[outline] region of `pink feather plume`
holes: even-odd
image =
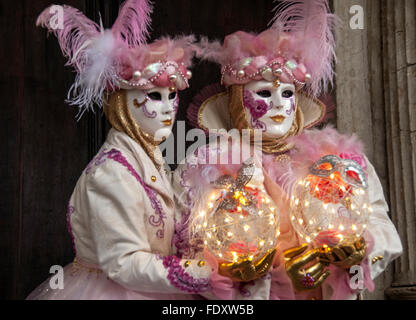
[[[329,12],[328,0],[285,0],[275,7],[275,16],[272,20],[272,29],[276,30],[279,36],[284,33],[291,36],[287,50],[291,55],[300,57],[301,61],[307,68],[312,77],[310,88],[314,95],[318,96],[321,92],[326,90],[333,80],[333,63],[335,59],[335,41],[333,31],[337,21],[337,17]]]
[[[131,48],[144,44],[149,35],[148,31],[151,23],[151,19],[150,15],[153,9],[150,1],[146,0],[126,0],[120,9],[118,17],[113,26],[112,31],[117,39],[127,44]]]
[[[127,0],[120,9],[119,16],[111,30],[106,30],[88,18],[77,9],[67,6],[60,6],[63,10],[63,28],[53,28],[56,12],[53,5],[43,11],[37,20],[37,25],[47,28],[49,32],[53,32],[57,38],[64,56],[68,58],[67,65],[72,66],[77,72],[76,78],[68,93],[68,103],[79,107],[78,119],[87,110],[94,110],[94,105],[103,106],[106,89],[114,90],[118,84],[118,72],[129,47],[134,47],[145,43],[150,22],[150,14],[152,9],[148,0]]]
[[[83,71],[82,54],[78,54],[88,41],[95,37],[99,36],[100,32],[100,27],[94,22],[89,19],[81,12],[77,9],[65,5],[60,8],[63,8],[63,28],[59,27],[55,10],[53,10],[55,6],[48,7],[40,14],[37,20],[36,25],[47,29],[57,37],[59,44],[64,55],[68,60],[67,65],[73,66],[77,72]]]

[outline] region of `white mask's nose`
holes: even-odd
[[[161,112],[163,115],[172,114],[174,111],[174,102],[171,100],[166,100],[168,101],[164,102],[163,107],[161,111]]]
[[[283,99],[282,99],[280,90],[276,90],[272,95],[271,100],[272,101],[274,106],[279,109],[282,108],[283,108]]]

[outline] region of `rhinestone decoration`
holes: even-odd
[[[313,276],[312,277],[309,273],[305,275],[304,275],[302,279],[302,283],[304,287],[309,288],[313,287],[313,286],[315,282],[315,280]]]
[[[291,70],[295,70],[297,67],[297,63],[294,61],[292,60],[288,60],[290,61],[287,61],[285,65]]]

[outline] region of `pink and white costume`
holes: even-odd
[[[172,242],[175,230],[175,206],[167,172],[163,168],[163,160],[154,134],[145,130],[141,123],[153,123],[170,134],[178,105],[177,91],[187,88],[191,73],[188,69],[196,49],[193,37],[163,38],[150,44],[145,43],[151,8],[147,0],[127,0],[121,8],[119,16],[111,30],[105,30],[87,18],[75,8],[63,6],[64,17],[63,28],[53,28],[51,22],[53,10],[47,9],[40,15],[37,24],[47,28],[56,35],[64,54],[77,73],[76,80],[70,91],[73,97],[70,103],[79,107],[81,115],[96,104],[103,109],[112,127],[103,146],[81,175],[70,200],[67,215],[69,230],[73,237],[76,260],[64,268],[64,289],[51,289],[49,278],[29,295],[28,299],[201,299],[198,293],[211,293],[210,275],[212,270],[201,259],[183,260],[177,257]]]
[[[279,4],[271,28],[257,35],[240,31],[227,36],[223,44],[202,40],[203,58],[217,62],[222,65],[222,84],[227,87],[227,91],[209,89],[198,96],[188,110],[188,116],[194,125],[206,131],[213,129],[261,130],[263,134],[262,152],[260,158],[262,176],[255,179],[262,181],[269,195],[280,208],[280,222],[279,253],[269,274],[250,283],[232,283],[230,279],[222,278],[223,287],[228,288],[221,297],[228,299],[354,299],[363,290],[351,288],[349,271],[330,265],[331,274],[318,289],[296,293],[286,271],[282,251],[298,246],[302,243],[292,226],[289,216],[289,203],[286,196],[290,196],[290,184],[298,178],[320,157],[327,154],[334,154],[343,158],[357,160],[366,170],[370,203],[373,209],[364,237],[367,247],[365,257],[361,264],[365,289],[372,291],[374,287],[373,279],[381,273],[389,263],[401,254],[402,246],[398,234],[387,213],[388,209],[380,182],[374,168],[365,156],[361,145],[356,138],[342,135],[330,127],[322,130],[312,129],[325,118],[325,106],[317,98],[332,83],[334,52],[334,39],[332,33],[335,17],[329,13],[327,0],[299,1],[287,0]],[[199,162],[198,155],[206,151],[232,154],[223,144],[218,150],[208,144],[187,159],[187,163],[179,166],[174,175],[177,201],[189,215],[192,211],[201,181],[213,181],[212,172],[220,167]],[[291,120],[292,127],[274,138],[270,135],[268,115],[275,118],[278,111],[277,123]],[[274,98],[274,94],[283,87],[288,89],[287,98],[292,99],[292,103],[285,102],[285,97]],[[296,88],[295,95],[290,89]],[[249,91],[250,86],[257,90]],[[276,105],[276,101],[284,105]]]

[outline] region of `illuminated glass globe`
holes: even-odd
[[[221,261],[230,262],[239,262],[246,259],[256,260],[261,258],[265,255],[267,251],[276,247],[278,238],[280,234],[279,229],[279,218],[278,209],[264,190],[254,189],[247,187],[243,187],[238,189],[224,189],[213,191],[206,201],[206,208],[199,213],[199,221],[196,227],[196,231],[202,234],[204,245],[211,253]]]
[[[312,243],[316,247],[332,247],[359,239],[367,227],[369,216],[372,211],[369,202],[366,178],[363,170],[359,164],[352,160],[340,158],[334,155],[328,155],[316,162],[307,176],[297,181],[292,194],[290,204],[290,217],[293,227],[301,238],[308,243]]]

